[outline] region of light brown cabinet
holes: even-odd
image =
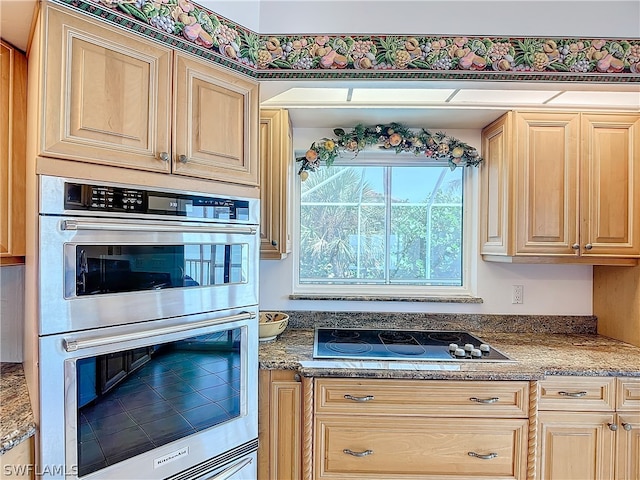
[[[35,465],[34,438],[32,435],[0,456],[0,480],[30,480],[35,478]]]
[[[0,209],[0,265],[7,265],[24,263],[25,249],[25,194],[26,154],[25,149],[26,141],[27,61],[24,54],[5,42],[0,42]]]
[[[284,109],[261,109],[260,114],[260,158],[261,218],[260,227],[261,245],[260,249],[261,259],[284,259],[291,251],[291,222],[290,195],[293,154],[292,128],[288,112]]]
[[[411,478],[436,479],[527,479],[529,383],[523,382],[428,381],[341,379],[316,379],[315,384],[313,462],[314,478],[354,479],[371,478],[400,479]]]
[[[302,476],[302,384],[297,373],[291,370],[259,370],[259,440],[258,463],[258,479],[263,480],[300,480]]]
[[[159,172],[164,172],[246,185],[258,185],[258,86],[256,82],[185,54],[175,52],[168,48],[46,3],[43,8],[43,24],[38,51],[42,52],[37,81],[42,83],[38,127],[40,134],[37,155]]]
[[[537,480],[593,480],[607,478],[619,480],[630,480],[640,478],[640,458],[637,454],[640,443],[640,412],[638,408],[640,401],[640,379],[557,377],[540,381]]]
[[[640,253],[640,171],[635,164],[640,156],[640,115],[606,113],[596,114],[550,112],[509,112],[482,131],[484,164],[481,170],[481,252],[485,260],[508,262],[539,263],[637,264]]]

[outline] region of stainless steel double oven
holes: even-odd
[[[39,468],[45,478],[174,479],[255,479],[257,440],[257,366],[258,326],[259,200],[251,199],[66,178],[40,176],[39,255]]]

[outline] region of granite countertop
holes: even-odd
[[[36,433],[36,428],[31,407],[30,400],[22,365],[18,363],[1,363],[0,368],[0,456]]]
[[[313,359],[313,328],[288,328],[277,340],[260,344],[259,357],[260,369],[297,369],[303,376],[324,377],[339,377],[429,379],[521,380],[539,380],[551,375],[594,376],[631,376],[640,377],[640,348],[596,334],[501,333],[470,331],[512,359],[514,363],[480,362],[444,362],[368,361],[333,361]]]

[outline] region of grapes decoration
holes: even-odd
[[[298,173],[303,181],[308,177],[309,173],[317,170],[323,162],[326,166],[331,166],[341,154],[349,154],[354,157],[366,147],[376,145],[381,149],[396,151],[396,154],[404,152],[411,153],[415,155],[447,162],[452,170],[460,166],[479,166],[483,160],[478,154],[476,149],[461,141],[442,132],[432,133],[425,129],[416,132],[399,123],[392,123],[388,125],[365,126],[359,123],[349,133],[339,127],[333,130],[336,139],[324,138],[313,143],[303,156],[296,158],[296,161],[301,163]]]

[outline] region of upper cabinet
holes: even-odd
[[[0,265],[18,264],[24,263],[25,249],[25,166],[26,154],[25,149],[26,141],[27,61],[23,53],[4,42],[0,42],[0,183]]]
[[[485,162],[481,169],[482,196],[481,201],[481,252],[485,260],[528,263],[636,264],[640,255],[640,169],[637,164],[640,157],[640,115],[606,113],[592,114],[549,112],[509,112],[483,130],[483,155]]]
[[[48,4],[44,12],[40,80],[42,84],[39,114],[39,140],[38,155],[168,173],[254,186],[258,184],[258,83],[222,68],[90,19],[76,15]]]
[[[260,224],[261,244],[261,259],[283,259],[291,250],[291,211],[289,207],[293,156],[292,128],[287,110],[281,109],[262,109],[260,113],[260,152],[261,220]]]

